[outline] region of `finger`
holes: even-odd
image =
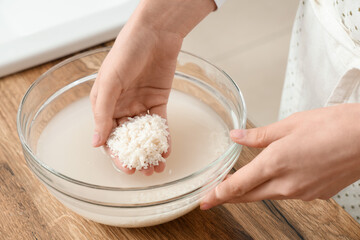
[[[99,81],[95,81],[92,87],[90,94],[90,99],[92,107],[92,111],[94,112],[95,110],[97,95],[98,88],[97,87],[98,84],[96,83]]]
[[[108,154],[110,156],[114,167],[115,168],[127,174],[134,174],[136,169],[130,169],[126,167],[124,167],[121,161],[117,158],[115,158],[111,157],[112,155],[110,148],[106,145],[104,145],[103,148],[106,154]]]
[[[221,183],[214,189],[212,190],[205,196],[200,205],[201,210],[206,210],[223,203],[229,201],[230,199],[237,198],[245,194],[253,189],[259,185],[269,180],[271,176],[269,175],[269,171],[265,171],[259,159],[262,157],[263,153],[260,153],[254,160],[243,167],[236,172]]]
[[[161,104],[163,105],[156,106],[150,109],[149,112],[152,116],[152,114],[156,114],[165,119],[167,119],[167,117],[166,104]]]
[[[126,122],[129,121],[129,117],[123,117],[121,118],[120,118],[116,120],[117,124],[117,126],[120,126]]]
[[[239,144],[251,147],[262,148],[266,147],[273,142],[289,134],[292,128],[292,122],[285,120],[274,123],[267,126],[257,128],[249,129],[237,129],[230,131],[230,136],[233,141]]]
[[[279,185],[279,181],[274,180],[270,180],[260,185],[254,189],[243,195],[239,197],[228,200],[227,203],[239,203],[252,202],[264,200],[281,200],[291,198],[290,196],[286,196],[280,193],[278,189],[282,187],[280,183],[280,187]]]
[[[116,101],[117,91],[117,87],[107,84],[104,85],[99,85],[98,92],[94,114],[95,126],[95,131],[93,139],[93,147],[99,147],[105,143],[113,127],[113,118]]]
[[[224,181],[231,177],[233,174],[227,174],[224,179],[223,181]]]
[[[145,176],[149,176],[153,174],[154,170],[154,168],[155,167],[151,166],[146,169],[142,169],[139,171],[145,175]]]
[[[156,114],[163,118],[167,120],[167,108],[166,110],[167,105],[166,104],[162,104],[164,105],[157,106],[150,109],[149,112],[152,116],[152,114]],[[171,152],[171,140],[170,131],[168,127],[168,130],[169,134],[167,139],[168,141],[169,147],[166,153],[165,151],[162,155],[163,158],[168,158]],[[165,123],[168,125],[168,122]]]
[[[166,152],[162,153],[162,157],[164,158],[168,158],[170,155],[172,147],[171,146],[171,138],[170,133],[167,138],[167,139],[169,146]]]
[[[166,166],[166,163],[164,162],[159,162],[159,165],[155,166],[154,167],[154,171],[158,173],[159,173],[163,172]]]
[[[114,164],[116,169],[129,175],[131,175],[135,173],[136,169],[134,168],[130,169],[126,167],[124,167],[121,161],[117,158],[113,159],[112,160]]]

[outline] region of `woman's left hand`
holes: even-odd
[[[258,156],[249,163],[230,176],[205,196],[200,205],[201,209],[205,210],[223,203],[252,202],[267,199],[279,200],[284,199],[301,199],[307,201],[315,199],[328,199],[347,186],[360,178],[360,104],[345,104],[297,113],[285,119],[265,127],[243,130],[233,130],[230,134],[233,141],[240,144],[251,147],[265,148]]]

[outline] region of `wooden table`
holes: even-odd
[[[195,210],[181,218],[168,223],[153,227],[134,229],[126,229],[102,225],[87,220],[70,211],[56,200],[37,179],[28,168],[24,159],[16,129],[16,114],[21,99],[29,86],[37,77],[59,61],[58,60],[0,79],[0,223],[0,239],[162,239],[304,239],[360,239],[360,225],[354,220],[337,204],[333,200],[305,202],[296,200],[276,201],[266,201],[244,204],[226,204],[207,211]],[[253,159],[260,151],[256,149],[250,149],[245,147],[235,167],[236,170]],[[247,127],[253,127],[249,123]]]

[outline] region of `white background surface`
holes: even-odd
[[[277,121],[279,107],[287,60],[292,27],[299,0],[227,0],[220,9],[206,17],[186,38],[183,44],[183,49],[205,58],[228,73],[239,86],[244,95],[250,119],[259,127]]]
[[[138,0],[108,0],[104,1],[92,0],[63,0],[59,1],[51,0],[0,0],[0,77],[13,73],[68,54],[112,39],[116,36],[139,2]]]

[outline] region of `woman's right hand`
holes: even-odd
[[[183,39],[191,29],[216,7],[213,0],[194,0],[190,1],[182,0],[143,0],[139,5],[116,39],[114,45],[102,64],[90,95],[95,123],[95,131],[93,139],[93,146],[98,147],[105,144],[113,128],[125,121],[129,117],[145,114],[149,111],[152,114],[157,114],[166,119],[166,107],[177,62],[177,58]],[[154,171],[162,172],[165,166],[163,163],[157,166],[141,171],[150,176]],[[121,167],[121,160],[114,159],[115,165],[125,172],[130,174],[136,171]],[[164,156],[169,156],[170,149]]]

